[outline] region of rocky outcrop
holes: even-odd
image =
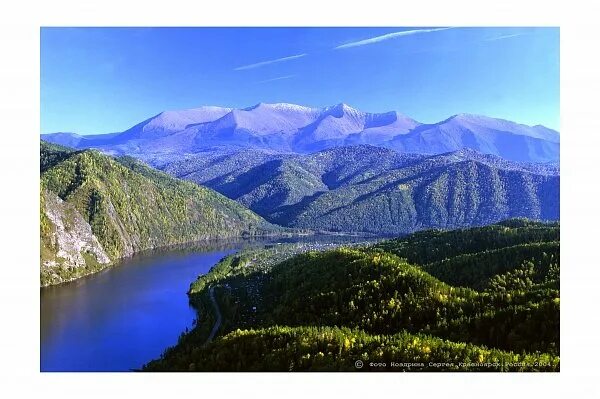
[[[46,225],[42,230],[41,244],[42,242],[41,262],[42,285],[65,281],[86,274],[93,269],[101,268],[109,265],[111,261],[94,234],[89,224],[73,206],[59,198],[56,194],[45,190],[42,194],[42,224]]]

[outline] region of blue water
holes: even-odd
[[[192,326],[196,313],[189,305],[186,293],[190,284],[198,275],[206,273],[217,261],[236,250],[232,248],[201,252],[175,251],[142,255],[126,260],[117,266],[93,276],[58,286],[41,289],[41,371],[125,371],[138,368],[148,361],[158,357],[166,348],[175,344],[180,334]]]
[[[41,289],[41,371],[126,371],[139,368],[147,362],[160,356],[166,348],[177,343],[178,338],[187,328],[191,328],[196,315],[195,311],[190,307],[186,293],[191,282],[206,272],[223,257],[249,245],[263,245],[270,241],[258,241],[228,242],[214,242],[146,253],[123,261],[116,266],[94,275],[61,285]],[[277,241],[351,241],[356,239],[310,237],[281,240]]]

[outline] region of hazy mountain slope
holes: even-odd
[[[41,139],[47,142],[59,145],[74,148],[78,148],[80,145],[85,146],[81,142],[85,140],[85,136],[82,136],[75,133],[65,132],[56,132],[58,133],[42,134]]]
[[[290,154],[269,153],[262,150],[253,150],[231,151],[216,154],[212,152],[198,154],[165,165],[161,169],[177,177],[193,181],[210,187],[229,197],[240,201],[249,207],[253,207],[255,202],[267,196],[282,199],[278,201],[274,200],[266,203],[271,209],[284,205],[294,204],[306,197],[366,178],[422,157],[417,155],[402,155],[388,149],[362,146],[364,147],[340,147],[305,156]]]
[[[81,149],[104,146],[103,145],[111,145],[113,139],[121,133],[114,133],[91,135],[81,135],[74,133],[50,133],[50,134],[41,134],[41,140],[46,142],[77,149]]]
[[[389,172],[363,182],[323,193],[308,204],[280,210],[271,216],[271,220],[292,226],[342,230],[353,230],[357,227],[363,231],[391,234],[432,227],[451,228],[487,224],[510,217],[528,217],[534,219],[558,219],[558,177],[533,175],[525,172],[502,171],[473,161],[464,161],[441,168],[433,168],[420,172],[416,166]]]
[[[185,129],[187,126],[216,120],[231,111],[231,108],[226,108],[210,106],[206,106],[198,108],[174,111],[166,111],[152,117],[136,125],[113,138],[113,143],[122,143],[129,140],[142,139],[156,139]]]
[[[70,212],[82,234],[90,229],[101,248],[111,261],[145,249],[209,238],[262,234],[275,228],[257,215],[235,202],[207,188],[188,182],[178,180],[166,174],[150,168],[131,158],[117,160],[92,150],[72,152],[69,156],[45,170],[41,175],[42,202],[42,235],[52,235],[52,229],[43,226],[49,219],[55,227],[59,224],[55,221],[70,218],[65,213]],[[66,256],[60,267],[78,267],[78,263]],[[42,143],[42,154],[48,152],[47,145]],[[43,238],[42,242],[54,242],[55,238]],[[46,261],[43,250],[42,265]]]
[[[358,231],[388,234],[402,233],[430,227],[452,228],[486,224],[511,217],[525,217],[544,220],[556,220],[559,216],[559,172],[557,166],[510,162],[497,157],[466,150],[434,156],[400,154],[392,150],[370,146],[352,146],[335,148],[304,156],[268,154],[260,151],[248,150],[216,157],[195,156],[166,165],[164,170],[176,176],[206,185],[254,210],[272,222],[288,226],[339,231]]]
[[[347,145],[367,144],[390,148],[407,153],[437,154],[469,148],[482,153],[497,155],[510,160],[536,162],[559,161],[559,132],[540,126],[528,126],[504,120],[475,115],[459,114],[435,124],[422,124],[398,112],[371,113],[358,110],[343,103],[321,109],[283,103],[270,104],[260,103],[252,107],[241,109],[234,109],[208,106],[195,109],[164,112],[146,120],[121,133],[103,136],[80,136],[70,133],[43,135],[44,139],[55,143],[81,148],[97,148],[108,153],[118,155],[131,155],[147,160],[165,157],[181,157],[213,147],[246,148],[299,153],[304,154]]]
[[[329,148],[352,144],[380,144],[397,135],[404,134],[420,124],[410,118],[395,112],[390,112],[381,114],[365,113],[342,103],[335,106],[325,108],[315,122],[302,128],[294,138],[292,149],[299,153],[313,152]]]
[[[197,126],[200,140],[212,140],[223,141],[254,136],[262,137],[276,135],[284,137],[291,134],[315,120],[319,115],[318,109],[283,103],[275,104],[260,103],[255,106],[243,109],[235,109],[215,121]]]
[[[421,124],[407,116],[397,112],[393,111],[383,114],[379,114],[378,117],[371,121],[362,132],[350,135],[345,141],[346,145],[359,144],[367,144],[378,145],[387,141],[400,134],[405,134]]]
[[[469,148],[482,153],[496,155],[512,161],[539,162],[559,159],[559,136],[557,132],[540,126],[530,127],[503,120],[474,115],[460,114],[439,123],[419,126],[406,135],[397,136],[383,144],[399,151],[406,152],[415,152],[429,154],[436,154]]]

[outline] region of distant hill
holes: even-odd
[[[369,144],[405,152],[425,154],[436,154],[460,150],[465,148],[515,161],[536,162],[559,161],[559,132],[540,126],[528,126],[504,120],[475,115],[458,114],[436,124],[422,124],[407,116],[397,112],[374,113],[364,112],[343,104],[322,108],[315,108],[283,103],[270,104],[260,103],[252,107],[240,109],[207,106],[194,109],[175,111],[166,111],[144,121],[123,132],[108,135],[82,136],[72,133],[58,133],[41,135],[46,141],[78,148],[96,148],[111,154],[132,155],[144,159],[153,159],[192,153],[215,147],[246,148],[304,154],[347,145]]]
[[[75,151],[42,142],[40,154],[41,162],[41,281],[43,285],[57,283],[99,270],[120,258],[146,249],[209,238],[263,234],[277,229],[259,216],[233,201],[209,189],[190,182],[181,181],[151,168],[132,158],[115,159],[93,150]]]
[[[426,228],[453,228],[487,224],[513,217],[524,217],[540,220],[559,220],[559,193],[560,181],[558,165],[511,162],[498,157],[465,150],[431,156],[398,153],[389,149],[365,145],[334,148],[307,155],[270,153],[263,150],[217,151],[196,154],[160,167],[169,174],[205,185],[243,204],[272,222],[286,226],[339,231],[357,231],[381,234],[399,234]]]

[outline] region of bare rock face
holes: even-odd
[[[65,202],[52,192],[44,191],[43,196],[42,217],[46,217],[48,228],[46,233],[42,232],[42,274],[46,274],[53,282],[59,280],[65,281],[64,272],[60,274],[58,268],[65,270],[70,269],[72,275],[80,275],[79,271],[72,269],[81,269],[92,266],[88,263],[93,263],[97,266],[107,266],[111,261],[94,234],[89,224],[71,204]]]

